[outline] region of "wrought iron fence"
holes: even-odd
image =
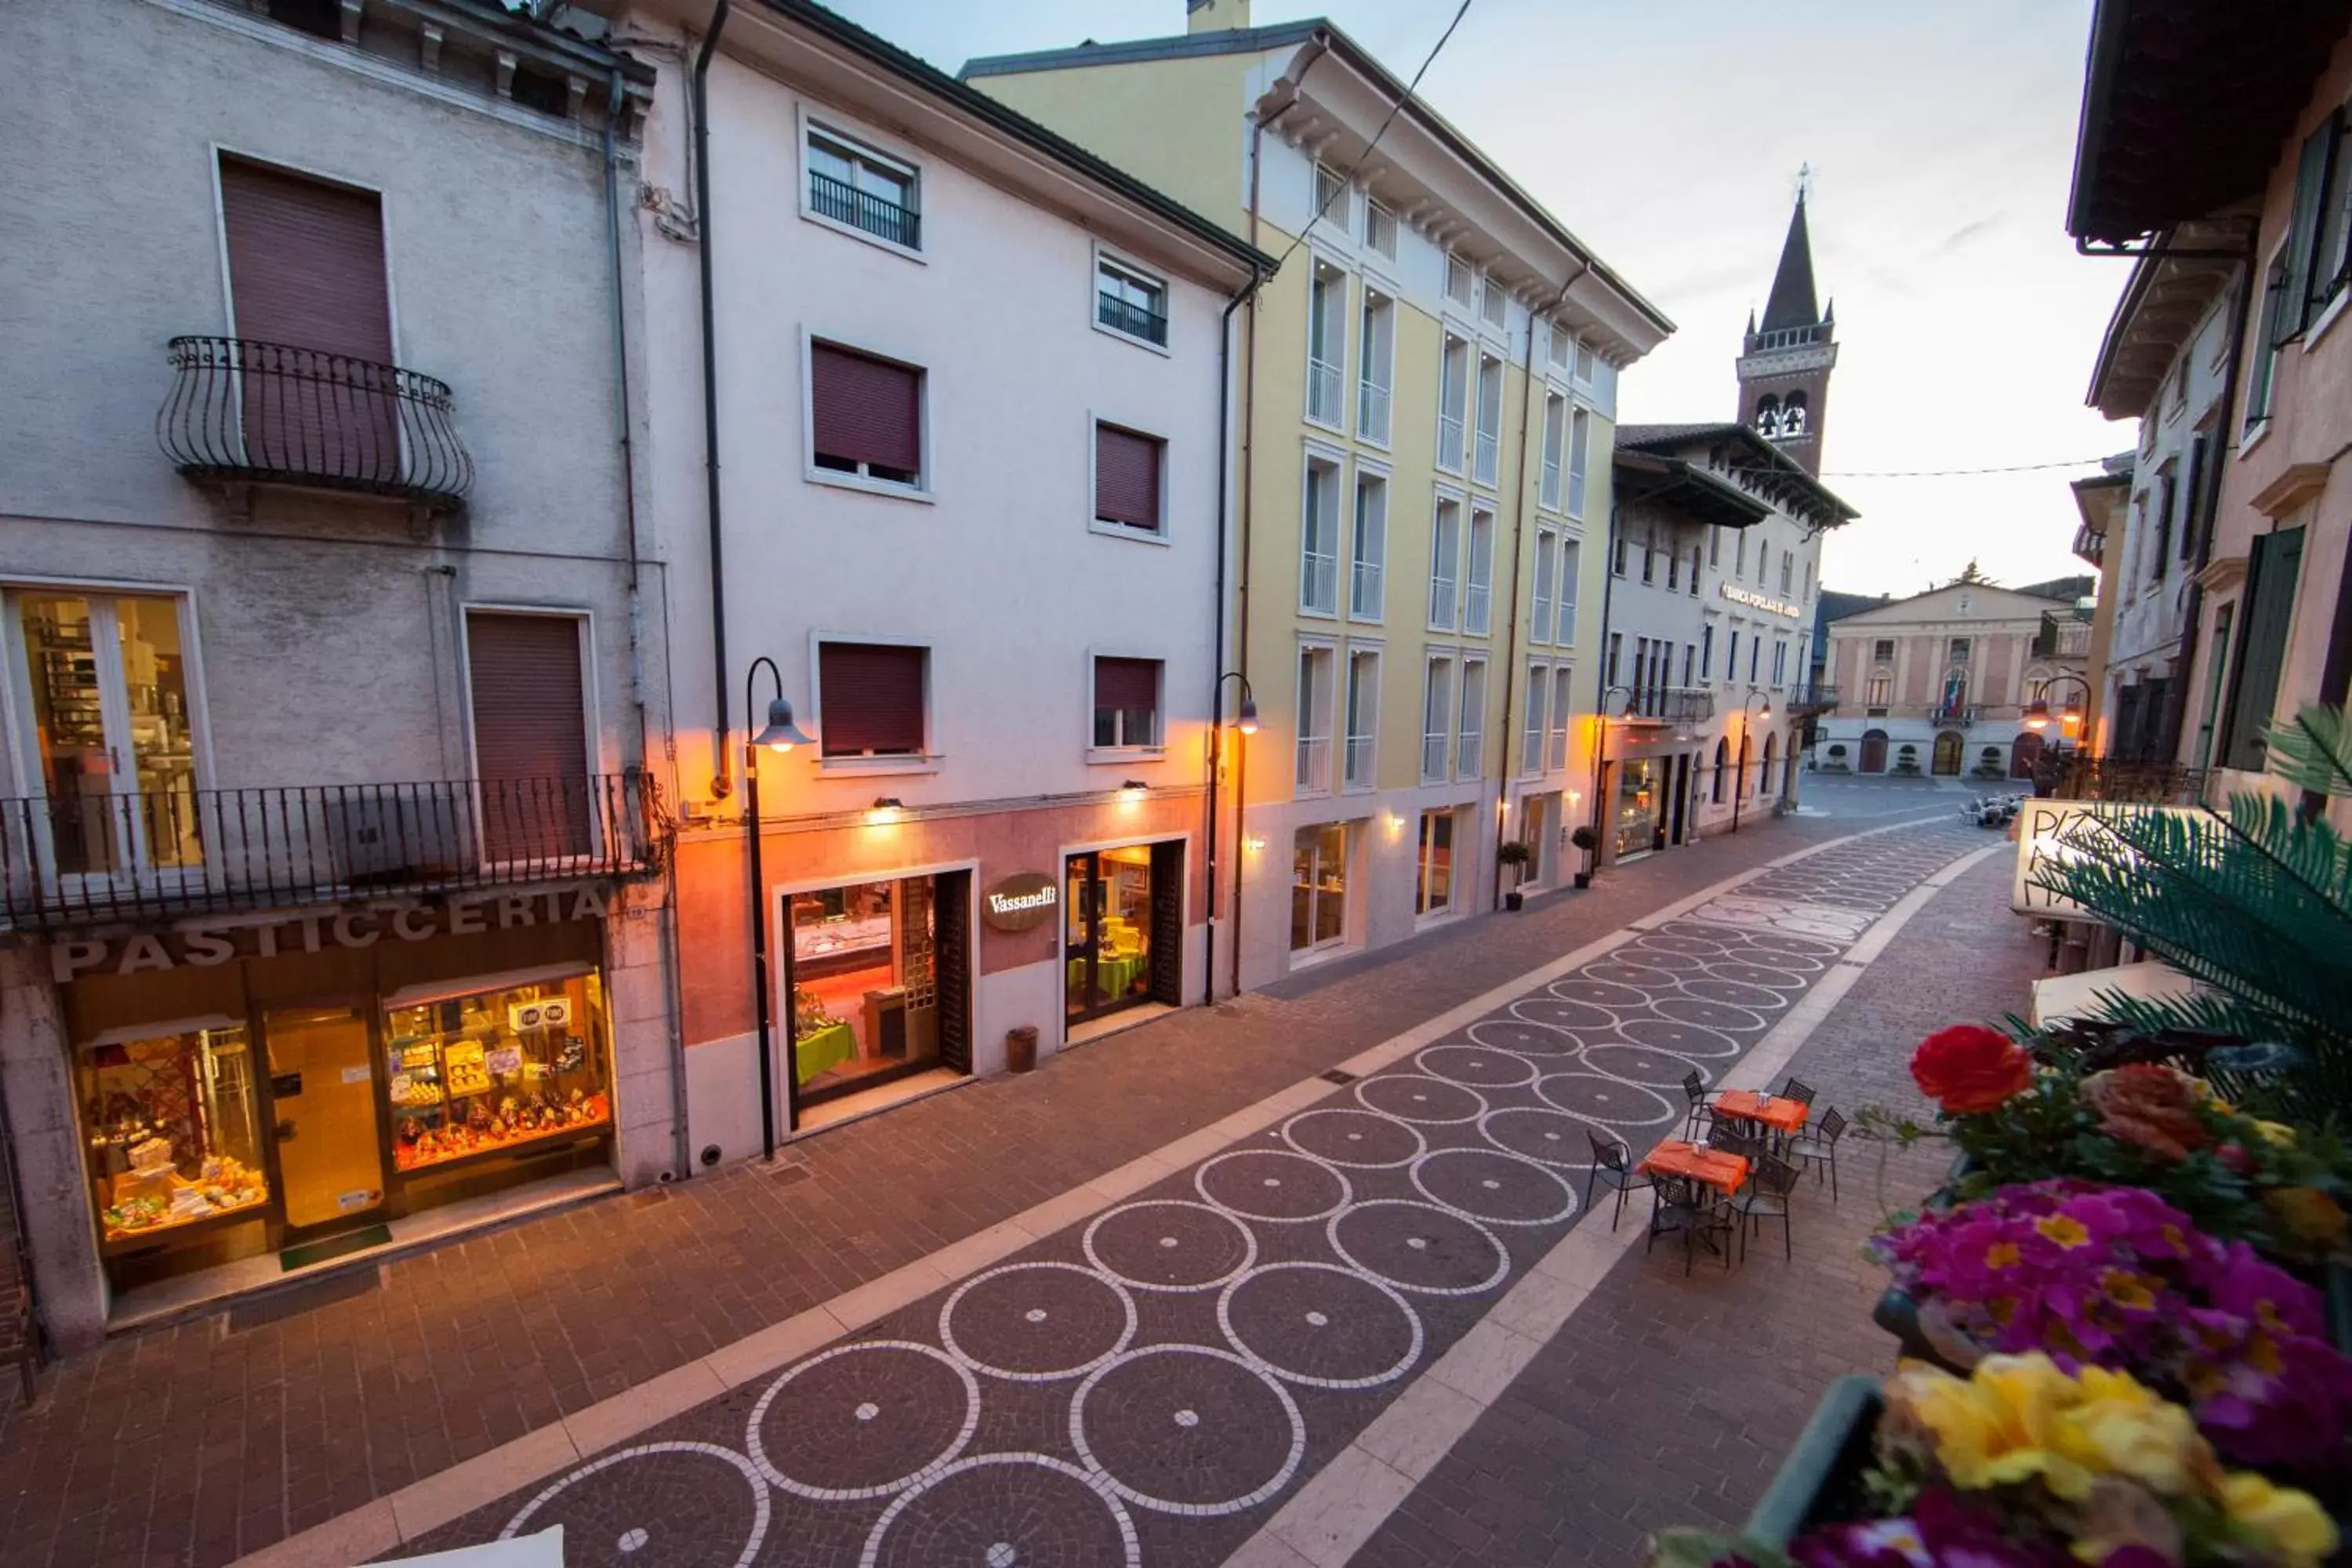
[[[809,208],[825,218],[860,229],[908,249],[919,248],[919,216],[914,209],[820,172],[810,171]]]
[[[2201,800],[2207,776],[2205,771],[2175,763],[2047,751],[2034,763],[2032,775],[2035,795],[2047,798],[2163,805],[2195,805]]]
[[[445,383],[412,371],[301,347],[228,338],[177,337],[167,347],[175,384],[157,416],[158,444],[180,472],[193,479],[282,483],[401,497],[449,507],[460,505],[472,479],[472,463],[456,431],[452,392]]]
[[[1160,346],[1167,344],[1168,318],[1141,305],[1108,291],[1098,292],[1098,321],[1103,325]]]
[[[1341,393],[1343,380],[1341,367],[1337,363],[1310,357],[1308,368],[1308,393],[1307,416],[1310,419],[1334,426],[1339,425],[1344,418]]]
[[[1834,709],[1840,700],[1840,689],[1835,684],[1814,682],[1801,682],[1790,688],[1787,700],[1788,708],[1794,712],[1825,712]]]
[[[17,930],[58,928],[103,920],[173,918],[366,897],[448,892],[567,878],[630,876],[656,869],[665,839],[665,817],[653,780],[632,774],[58,795],[0,800],[0,921]]]

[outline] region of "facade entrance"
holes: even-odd
[[[1620,863],[1650,853],[1655,845],[1659,822],[1661,760],[1653,758],[1627,759],[1619,764],[1612,825],[1612,856]]]
[[[1345,939],[1348,862],[1348,825],[1333,823],[1300,828],[1295,836],[1290,949],[1294,954],[1336,945]]]
[[[2032,778],[2043,752],[2045,742],[2042,735],[2028,731],[2019,734],[2012,743],[2010,775],[2012,779],[2028,780]]]
[[[1932,768],[1934,774],[1945,776],[1958,776],[1962,770],[1963,741],[1959,731],[1946,731],[1938,733],[1934,743]]]
[[[1883,773],[1886,771],[1888,738],[1886,732],[1882,730],[1871,730],[1864,733],[1860,742],[1859,772],[1865,773]]]
[[[288,1231],[296,1234],[345,1223],[382,1208],[384,1197],[373,1042],[368,1019],[354,1007],[272,1009],[265,1015],[264,1028],[276,1121],[276,1149]]]
[[[793,1039],[793,1065],[799,1102],[803,1108],[938,1067],[969,1071],[968,1042],[964,1032],[970,873],[961,871],[843,885],[787,895],[785,913],[791,938],[789,988]]]
[[[1155,935],[1152,846],[1133,846],[1071,855],[1066,862],[1065,892],[1066,1017],[1075,1023],[1106,1016],[1152,999],[1151,973]]]

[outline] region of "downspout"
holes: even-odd
[[[698,49],[690,78],[696,190],[696,229],[698,250],[708,531],[714,675],[713,793],[722,797],[732,792],[729,662],[726,647],[726,612],[719,460],[719,431],[715,361],[716,347],[707,72],[730,15],[732,0],[715,0],[710,24]]]
[[[1202,1005],[1214,1005],[1214,988],[1220,784],[1223,763],[1222,711],[1224,653],[1227,557],[1226,532],[1229,522],[1228,491],[1230,479],[1228,426],[1232,412],[1231,384],[1234,312],[1252,299],[1265,277],[1254,266],[1250,280],[1232,299],[1221,315],[1217,426],[1216,562],[1213,614],[1213,680],[1208,763],[1205,858],[1207,917],[1205,926]],[[1236,900],[1234,918],[1237,926],[1240,910]]]
[[[1514,509],[1513,566],[1505,670],[1500,793],[1498,798],[1490,910],[1502,901],[1500,852],[1507,828],[1507,793],[1512,776],[1510,763],[1516,675],[1519,661],[1517,637],[1520,598],[1520,576],[1525,551],[1526,474],[1535,389],[1532,374],[1533,315],[1527,330],[1522,371],[1523,402],[1521,437],[1517,457]],[[1547,317],[1559,309],[1572,287],[1591,270],[1592,261],[1587,257],[1579,271],[1567,278],[1545,312]],[[1570,430],[1563,428],[1563,447],[1570,441]],[[1475,450],[1475,428],[1468,438]]]

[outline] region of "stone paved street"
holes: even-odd
[[[1717,1079],[1908,889],[1985,840],[1940,823],[1838,846],[1641,932],[1248,1139],[1169,1174],[1101,1212],[781,1371],[635,1436],[628,1446],[407,1543],[432,1549],[562,1524],[573,1563],[1220,1563],[1474,1327],[1578,1220],[1594,1133],[1645,1146],[1681,1124],[1683,1074]],[[1645,1366],[1677,1349],[1662,1334],[1639,1360]]]
[[[1863,842],[1741,888],[1738,899],[1826,903],[1847,920],[1770,931],[1771,910],[1731,900],[1702,921],[1721,952],[1675,952],[1680,922],[1635,939],[1649,952],[1606,962],[1412,1063],[1332,1093],[1329,1106],[1095,1223],[1048,1238],[959,1298],[923,1302],[863,1334],[920,1348],[846,1352],[752,1384],[655,1436],[681,1447],[600,1464],[531,1516],[577,1520],[575,1561],[692,1562],[621,1551],[637,1529],[677,1542],[681,1521],[743,1545],[763,1517],[769,1562],[856,1561],[887,1510],[874,1561],[939,1561],[978,1519],[1060,1520],[1074,1562],[1100,1562],[1085,1532],[1107,1529],[1155,1561],[1214,1563],[1440,1352],[1566,1227],[1587,1125],[1615,1125],[1645,1144],[1688,1058],[1711,1075],[1752,1041],[1815,962],[1924,874],[1984,841],[1937,819]],[[1531,900],[1526,916],[1437,931],[1374,960],[1329,965],[1234,1005],[1183,1013],[1058,1059],[1030,1079],[987,1081],[799,1145],[773,1173],[746,1168],[544,1218],[249,1309],[127,1339],[47,1374],[37,1407],[0,1417],[0,1563],[225,1563],[558,1423],[1081,1184],[1685,896],[1806,845],[1939,811],[1935,792],[1846,785],[1818,796],[1832,815],[1774,822],[1606,874],[1592,892]],[[446,1540],[496,1533],[530,1500],[524,1495],[457,1522]],[[929,1465],[924,1487],[839,1499],[894,1482]],[[1308,1332],[1349,1321],[1366,1337]]]

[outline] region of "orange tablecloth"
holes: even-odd
[[[1808,1106],[1802,1101],[1785,1096],[1775,1097],[1767,1106],[1754,1091],[1734,1090],[1722,1093],[1713,1101],[1712,1110],[1717,1117],[1761,1122],[1783,1133],[1794,1133],[1804,1126],[1808,1119]]]
[[[1637,1168],[1642,1173],[1695,1179],[1730,1194],[1747,1180],[1751,1164],[1747,1157],[1699,1147],[1687,1142],[1670,1139],[1660,1143],[1641,1161]]]

